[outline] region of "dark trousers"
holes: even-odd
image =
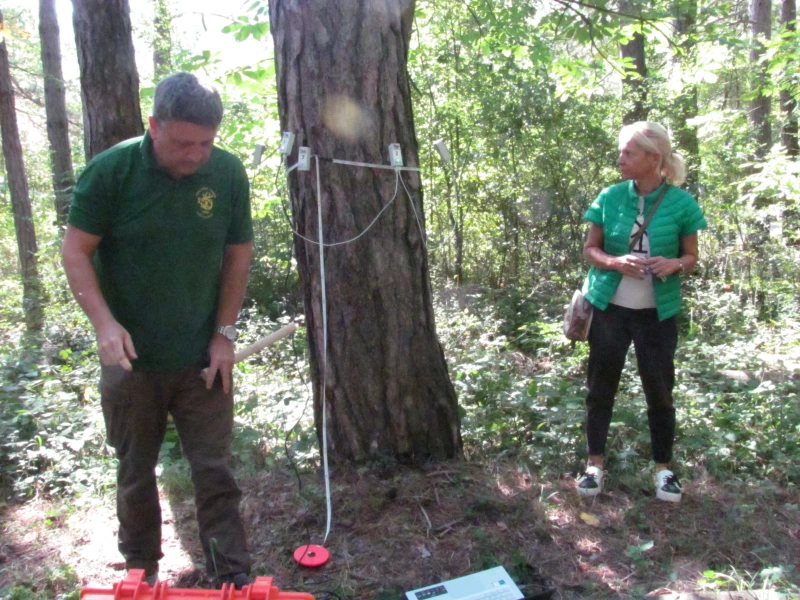
[[[155,472],[159,452],[165,436],[169,413],[173,417],[184,454],[189,462],[195,495],[196,513],[202,545],[210,575],[217,576],[250,571],[250,558],[239,510],[241,495],[230,468],[233,415],[233,396],[223,392],[219,382],[208,391],[197,367],[192,367],[172,372],[128,372],[119,367],[103,367],[100,382],[102,406],[109,444],[115,448],[118,460],[117,487],[118,545],[128,568],[142,568],[151,573],[157,571],[158,561],[161,557],[161,514]]]
[[[587,377],[586,422],[587,450],[590,455],[604,454],[613,407],[628,349],[633,341],[647,405],[653,457],[655,463],[670,463],[675,432],[675,410],[673,405],[674,369],[673,361],[677,342],[677,329],[675,317],[659,321],[655,309],[630,309],[610,304],[605,311],[594,308],[589,337],[590,352]]]

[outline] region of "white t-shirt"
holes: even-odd
[[[656,308],[653,286],[653,275],[648,272],[642,280],[624,275],[615,293],[609,303],[633,309]],[[629,253],[647,260],[650,254],[649,235],[646,231],[637,245]],[[638,214],[632,227],[631,238],[638,232],[644,221],[644,197],[639,195]]]

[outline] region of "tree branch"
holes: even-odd
[[[574,7],[570,3],[571,0],[553,0],[557,3],[572,11],[587,24],[590,38],[590,42],[595,51],[616,71],[621,75],[625,77],[625,72],[620,70],[602,50],[601,51],[595,42],[593,34],[594,25],[589,18]]]
[[[465,0],[463,3],[472,17],[479,30],[479,35],[482,40],[484,36],[482,24],[474,10],[469,3]]]
[[[631,14],[603,7],[598,6],[579,0],[555,0],[557,3],[569,8],[578,14],[592,27],[593,26],[586,16],[567,4],[575,4],[587,8],[593,9],[606,14],[610,14],[630,19],[638,22],[642,25],[646,23],[650,24],[653,28],[657,30],[671,46],[677,49],[677,44],[672,40],[670,36],[661,29],[656,19],[645,18],[639,14]]]
[[[18,81],[12,75],[11,79],[13,87],[16,89],[17,93],[20,97],[25,99],[37,106],[44,109],[45,105],[44,103],[39,97],[32,93],[22,88]]]
[[[645,20],[639,15],[634,15],[603,7],[597,6],[578,0],[570,0],[558,1],[559,4],[566,6],[568,4],[574,4],[608,14],[611,14],[635,20]]]

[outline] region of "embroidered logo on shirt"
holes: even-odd
[[[216,196],[215,192],[211,189],[207,187],[203,187],[197,192],[198,210],[198,216],[205,219],[213,216],[212,212],[213,210],[214,200]]]

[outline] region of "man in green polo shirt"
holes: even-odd
[[[229,467],[233,417],[232,374],[236,320],[245,294],[252,247],[252,233],[248,178],[239,159],[213,145],[224,112],[218,92],[189,73],[175,73],[158,84],[146,135],[123,142],[100,154],[90,162],[76,184],[63,245],[63,263],[73,293],[95,329],[101,363],[100,391],[108,441],[115,449],[119,461],[117,479],[117,510],[119,522],[119,547],[128,568],[144,569],[148,583],[155,584],[161,552],[161,514],[154,468],[171,414],[191,469],[200,536],[209,572],[220,584],[247,585],[251,563],[239,510],[241,494]],[[208,366],[208,376],[202,379],[200,370]]]

